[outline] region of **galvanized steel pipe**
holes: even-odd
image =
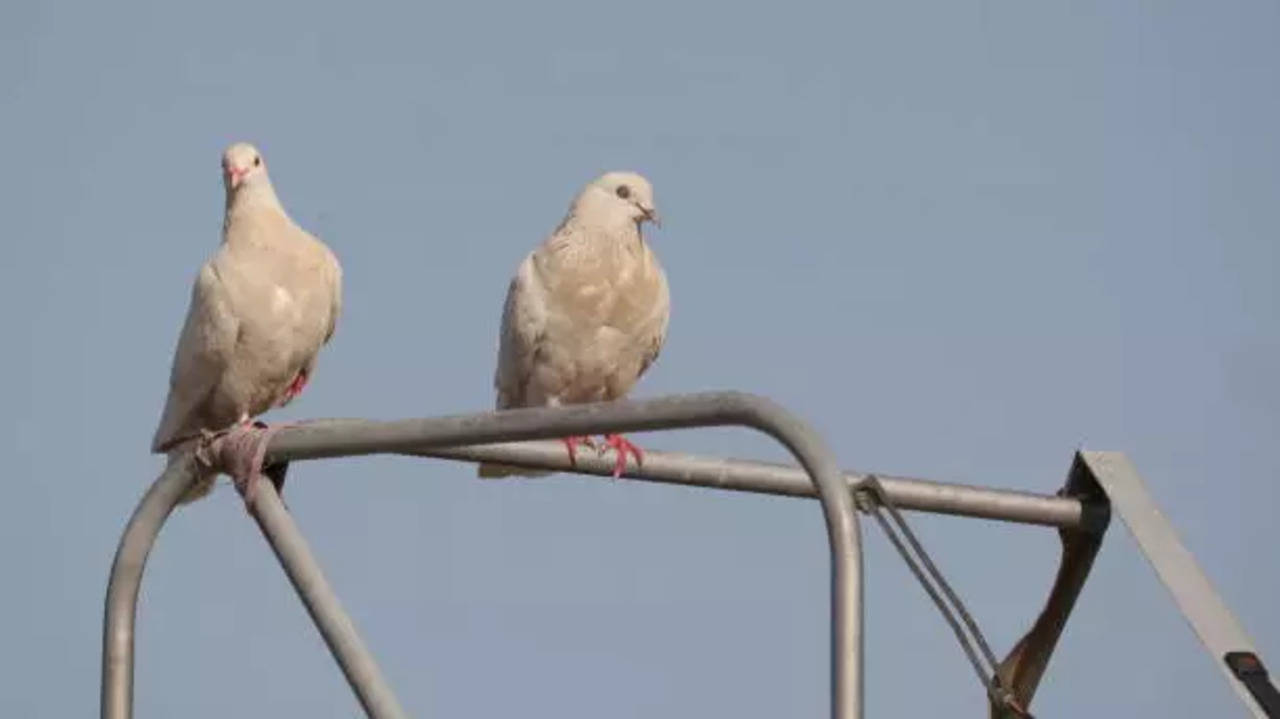
[[[860,719],[862,703],[862,616],[861,543],[852,496],[830,451],[807,425],[768,399],[734,392],[677,396],[640,402],[618,402],[557,408],[525,409],[441,418],[377,422],[361,420],[329,420],[283,429],[269,441],[268,462],[379,453],[413,453],[443,447],[603,432],[637,431],[685,427],[738,425],[756,428],[780,440],[813,478],[827,525],[831,567],[831,716],[835,719]],[[134,620],[138,593],[147,555],[161,526],[192,479],[189,462],[174,462],[149,489],[127,526],[116,555],[107,592],[103,655],[102,716],[106,719],[131,718]],[[307,606],[321,629],[343,612],[333,596],[314,594]],[[277,549],[278,556],[292,579],[300,571],[298,554]],[[295,527],[266,520],[273,532],[302,541]],[[362,698],[372,690],[356,674],[347,677]]]
[[[367,715],[376,719],[403,719],[407,716],[384,678],[374,658],[365,646],[354,624],[333,591],[303,537],[270,481],[257,481],[251,512],[352,688]]]
[[[1077,498],[876,474],[883,489],[898,509],[910,510],[1088,531],[1094,523],[1093,512]],[[630,462],[623,476],[634,480],[773,495],[816,499],[818,493],[805,471],[798,466],[737,459],[645,450],[643,467]],[[490,462],[587,475],[610,476],[614,468],[613,457],[580,450],[574,464],[570,464],[563,443],[556,441],[527,441],[419,450],[404,454],[474,462]],[[844,480],[856,490],[868,474],[845,469]]]
[[[769,399],[734,391],[675,396],[644,401],[610,402],[554,408],[531,408],[438,418],[388,421],[326,420],[285,429],[272,439],[266,456],[269,462],[381,453],[411,454],[434,448],[514,440],[548,438],[604,432],[622,432],[708,426],[746,426],[765,432],[785,445],[813,479],[822,507],[828,535],[831,572],[831,716],[835,719],[859,719],[862,715],[862,557],[858,521],[852,495],[832,454],[808,425]]]

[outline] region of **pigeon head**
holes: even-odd
[[[222,155],[222,169],[224,184],[229,195],[242,187],[266,180],[266,166],[261,154],[253,145],[241,142],[229,146]]]
[[[585,213],[609,221],[617,220],[632,221],[638,224],[649,220],[660,227],[660,221],[654,200],[653,188],[647,179],[634,172],[608,172],[592,181],[580,194],[573,208],[580,215]]]

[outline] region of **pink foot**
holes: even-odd
[[[643,453],[639,448],[620,434],[606,434],[604,438],[604,446],[613,448],[617,456],[613,475],[615,479],[620,477],[626,467],[628,453],[634,456],[638,467],[643,465]]]
[[[561,440],[566,446],[571,466],[576,467],[576,446],[580,444],[589,448],[595,448],[593,440],[588,436],[569,436]]]
[[[265,422],[242,419],[225,433],[221,443],[226,472],[232,476],[233,482],[243,497],[247,508],[252,511],[259,483],[264,473],[264,463],[267,446],[272,435],[282,429],[293,426],[291,422],[268,426]],[[282,468],[288,465],[280,465],[272,468],[271,481],[281,490],[284,478]]]

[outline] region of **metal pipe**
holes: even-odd
[[[1029,709],[1032,701],[1090,573],[1110,520],[1110,505],[1107,495],[1093,478],[1078,453],[1061,492],[1064,496],[1081,498],[1094,525],[1087,531],[1059,531],[1062,548],[1058,570],[1044,606],[1029,630],[1015,644],[994,672],[1001,684],[1012,692],[1015,703],[1024,709]],[[989,705],[989,719],[1008,719],[1007,702],[992,700]]]
[[[160,476],[151,486],[135,510],[122,535],[112,566],[105,599],[100,712],[102,719],[129,719],[132,715],[135,623],[137,600],[145,564],[155,540],[166,519],[197,476],[191,456],[171,460]]]
[[[1088,515],[1078,498],[987,488],[876,474],[882,488],[897,508],[1071,529],[1087,529]],[[792,465],[645,450],[642,468],[630,463],[622,476],[636,480],[792,497],[817,498],[817,490],[802,468]],[[557,441],[528,441],[417,450],[403,454],[476,462],[490,462],[586,475],[611,476],[614,465],[612,457],[579,451],[575,464],[570,464],[563,444]],[[868,474],[845,469],[844,480],[853,488],[859,487]]]
[[[1128,528],[1142,553],[1172,596],[1174,602],[1247,710],[1259,719],[1277,716],[1264,703],[1269,696],[1254,691],[1267,692],[1268,676],[1257,657],[1258,650],[1231,609],[1227,606],[1150,493],[1133,464],[1120,452],[1080,451],[1073,469],[1086,472],[1108,497],[1113,508]],[[1231,660],[1240,653],[1246,653],[1258,684],[1248,680]]]
[[[375,719],[404,719],[406,715],[381,673],[375,660],[362,641],[356,628],[327,581],[300,531],[292,519],[271,482],[257,481],[251,513],[277,557],[367,714]]]
[[[831,714],[834,719],[860,719],[862,704],[862,620],[861,543],[853,499],[829,449],[806,424],[769,400],[741,393],[728,392],[678,396],[641,402],[616,402],[556,408],[524,409],[440,418],[377,422],[358,420],[329,420],[284,428],[271,438],[267,453],[268,462],[380,453],[411,453],[431,448],[602,432],[637,431],[685,427],[738,425],[756,428],[786,445],[815,482],[827,526],[831,571]],[[194,476],[189,459],[171,464],[144,497],[122,537],[108,587],[104,641],[102,712],[105,719],[127,719],[131,716],[134,616],[144,563],[159,529]],[[329,604],[321,599],[309,608],[314,617],[330,613]],[[279,558],[292,578],[294,558],[278,551]]]
[[[610,402],[566,407],[521,409],[450,417],[377,422],[354,420],[334,420],[309,423],[281,430],[270,442],[266,458],[271,462],[378,453],[411,453],[425,449],[511,440],[548,438],[597,432],[637,431],[683,427],[739,425],[754,428],[775,437],[791,451],[816,484],[828,533],[831,569],[831,716],[835,719],[859,719],[862,715],[862,589],[861,542],[853,498],[834,459],[822,440],[802,421],[768,399],[736,392],[685,395],[638,402]]]

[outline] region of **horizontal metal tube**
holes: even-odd
[[[1079,499],[1008,490],[1001,490],[876,474],[877,478],[897,508],[920,511],[1074,529],[1083,527],[1085,513]],[[801,468],[792,465],[645,450],[642,468],[630,463],[623,476],[638,480],[776,495],[816,498],[817,494],[812,482]],[[556,441],[528,441],[457,447],[436,448],[407,452],[403,454],[478,462],[491,462],[590,475],[609,476],[615,467],[611,453],[601,456],[589,451],[579,451],[575,465],[570,464],[564,445]],[[845,470],[845,481],[855,488],[866,477],[865,473]]]

